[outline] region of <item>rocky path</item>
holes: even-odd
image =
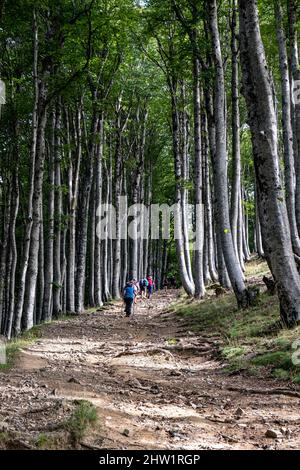
[[[0,374],[0,448],[34,448],[44,440],[44,446],[67,448],[70,444],[65,439],[62,426],[74,408],[74,400],[83,399],[90,401],[97,409],[100,424],[86,435],[78,446],[84,448],[131,449],[295,449],[300,447],[300,397],[287,395],[277,381],[226,375],[221,364],[214,357],[215,344],[213,338],[199,337],[190,331],[184,322],[165,312],[166,306],[175,300],[175,293],[170,291],[166,294],[155,295],[151,303],[140,301],[133,319],[124,318],[120,304],[114,305],[103,311],[86,314],[66,320],[52,323],[41,328],[41,336],[35,343],[23,350],[19,360],[13,368]]]

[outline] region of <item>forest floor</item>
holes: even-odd
[[[111,304],[102,310],[60,320],[37,328],[29,342],[25,342],[12,367],[0,371],[0,448],[24,448],[143,449],[300,449],[300,394],[296,385],[268,375],[250,375],[241,370],[230,370],[220,355],[220,335],[206,330],[198,331],[186,315],[173,313],[180,300],[176,291],[155,294],[151,302],[139,300],[133,319],[124,318],[121,303]]]

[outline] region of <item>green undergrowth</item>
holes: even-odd
[[[86,400],[75,400],[74,403],[75,406],[69,418],[60,425],[55,433],[41,433],[34,439],[32,443],[35,448],[43,450],[46,449],[51,450],[69,447],[73,448],[77,448],[79,443],[89,434],[94,431],[101,429],[97,410],[92,403]]]
[[[4,371],[9,369],[13,366],[19,355],[22,348],[24,348],[34,343],[41,335],[41,329],[42,325],[38,325],[27,331],[22,333],[23,334],[19,337],[7,342],[6,347],[6,364],[0,364],[0,371]]]
[[[75,408],[71,416],[65,424],[64,427],[69,432],[71,439],[74,444],[78,443],[84,437],[88,430],[96,425],[98,421],[98,417],[97,410],[91,402],[84,400],[79,400],[75,402]]]
[[[280,322],[279,306],[277,296],[270,296],[265,292],[261,293],[255,306],[245,310],[237,310],[235,296],[231,293],[227,293],[219,297],[215,295],[213,290],[208,289],[208,296],[202,301],[191,301],[183,298],[171,306],[171,311],[183,319],[186,327],[192,331],[202,334],[207,337],[215,337],[219,347],[219,356],[225,362],[227,371],[231,373],[238,373],[242,371],[252,375],[263,376],[269,375],[281,379],[287,379],[295,383],[300,383],[300,365],[295,365],[292,360],[292,356],[295,351],[292,346],[294,341],[300,338],[300,326],[290,329],[283,328]],[[247,267],[246,277],[252,285],[259,284],[263,275],[268,273],[266,263],[253,261]],[[299,359],[300,363],[300,340],[299,341]],[[265,290],[260,283],[261,291]]]

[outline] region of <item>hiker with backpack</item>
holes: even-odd
[[[134,300],[135,298],[135,288],[132,282],[127,282],[125,287],[124,288],[123,293],[123,297],[125,305],[125,311],[126,317],[129,317],[132,313]]]
[[[140,287],[141,294],[142,298],[146,297],[146,293],[148,285],[148,281],[146,277],[142,278],[144,279],[141,279],[139,283]]]
[[[140,289],[139,282],[135,279],[134,278],[131,282],[133,286],[135,295],[134,302],[136,305],[137,301],[137,297],[139,293]]]
[[[147,290],[147,296],[149,300],[150,300],[154,290],[155,285],[152,276],[148,276],[147,279],[148,283]]]

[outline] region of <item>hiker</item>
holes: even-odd
[[[147,278],[148,283],[147,290],[147,296],[149,300],[150,300],[153,293],[154,287],[154,282],[152,278],[153,277],[149,275]]]
[[[132,310],[135,297],[135,290],[132,282],[127,282],[123,292],[123,297],[125,304],[125,312],[127,317],[128,317],[132,314]]]
[[[135,295],[134,302],[135,304],[137,301],[137,296],[139,292],[140,288],[139,290],[139,284],[137,280],[135,279],[134,278],[131,282],[133,286]]]
[[[166,278],[164,278],[163,285],[164,291],[167,292],[169,285],[168,279]]]
[[[139,284],[141,293],[141,297],[143,298],[146,297],[146,293],[148,285],[148,281],[146,277],[144,277],[144,278],[140,280]]]

